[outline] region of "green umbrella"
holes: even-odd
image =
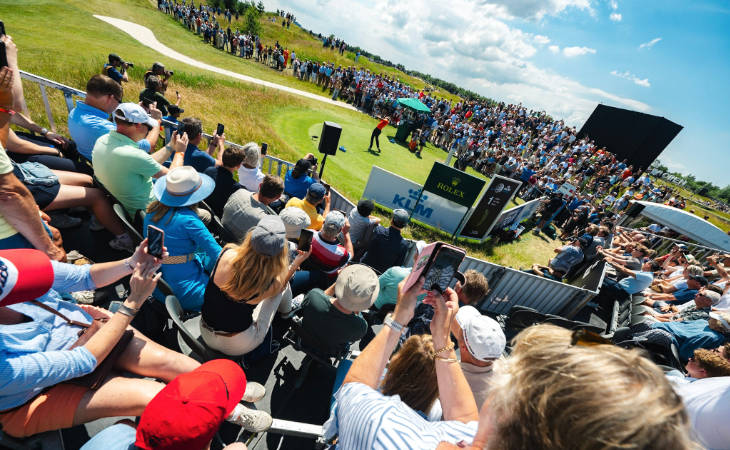
[[[398,103],[405,107],[412,109],[418,112],[424,112],[429,113],[431,112],[430,108],[423,103],[419,100],[415,98],[399,98]]]

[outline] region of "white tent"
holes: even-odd
[[[641,201],[634,202],[645,207],[639,214],[690,238],[692,240],[704,246],[720,249],[726,251],[730,251],[730,236],[719,228],[707,221],[689,212],[673,207],[657,203]]]

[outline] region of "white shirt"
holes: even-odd
[[[385,396],[365,384],[353,382],[343,385],[336,394],[337,411],[325,425],[325,429],[334,422],[340,433],[336,449],[359,450],[377,450],[406,449],[410,450],[435,449],[440,442],[457,443],[463,441],[471,443],[477,429],[477,421],[466,423],[456,421],[448,421],[430,422],[411,409],[397,396]]]
[[[238,171],[239,179],[239,183],[247,190],[253,193],[258,193],[260,183],[264,180],[265,175],[258,167],[250,169],[245,167],[246,166],[241,166]]]
[[[728,292],[721,296],[720,301],[719,299],[718,304],[713,307],[713,309],[722,310],[730,310],[730,292]]]
[[[693,382],[679,385],[674,384],[674,389],[683,401],[690,420],[694,437],[707,449],[730,449],[730,428],[727,424],[727,420],[730,415],[730,377],[714,377],[697,380]]]

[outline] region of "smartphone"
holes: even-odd
[[[422,287],[426,290],[434,290],[442,292],[448,287],[453,279],[456,275],[459,267],[465,256],[465,251],[461,249],[442,242],[437,242],[428,245],[420,252],[417,261],[404,285],[404,290],[410,289],[422,275],[426,278]]]
[[[4,23],[3,21],[0,21],[0,37],[6,35],[6,33]]]
[[[261,144],[261,155],[266,155],[267,153],[268,148],[268,144],[264,142],[262,143]]]
[[[178,137],[181,137],[185,132],[185,125],[183,122],[179,122],[178,124],[177,131]]]
[[[224,125],[220,123],[218,123],[216,131],[216,133],[218,136],[222,136],[224,132]]]
[[[6,51],[6,47],[4,42],[0,41],[0,68],[8,66],[7,56]]]
[[[325,187],[326,191],[326,194],[327,196],[330,192],[330,185],[324,182],[320,181],[321,184]]]
[[[302,229],[301,232],[298,243],[297,249],[306,252],[310,251],[313,235],[313,231],[308,229]]]
[[[116,313],[121,305],[124,303],[120,301],[111,301],[108,310],[112,313]]]
[[[162,258],[163,253],[164,239],[164,231],[152,225],[148,225],[147,231],[148,247],[148,253],[153,256],[157,258]]]

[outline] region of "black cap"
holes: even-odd
[[[112,53],[111,52],[108,56],[108,59],[110,63],[111,63],[115,61],[123,62],[121,58],[116,54]]]
[[[700,284],[702,286],[707,286],[709,283],[707,279],[703,276],[695,276],[693,275],[688,278],[691,280],[693,280]]]
[[[366,199],[361,199],[357,205],[357,210],[360,215],[364,217],[369,216],[373,212],[374,208],[374,204],[372,200]]]
[[[170,105],[167,107],[170,114],[180,114],[184,113],[185,110],[176,105]]]

